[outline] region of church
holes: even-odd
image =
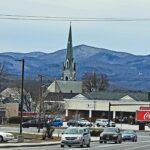
[[[77,81],[76,78],[76,65],[75,61],[73,57],[72,38],[72,33],[71,24],[70,26],[68,40],[67,46],[66,57],[64,61],[63,67],[61,80],[56,80],[47,88],[48,92],[53,93],[75,93],[77,94],[82,93],[82,81]]]

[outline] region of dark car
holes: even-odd
[[[42,120],[40,123],[36,120],[28,120],[30,121],[23,122],[22,125],[23,128],[36,127],[38,128],[40,124],[40,128],[43,128],[44,126],[44,122]]]
[[[117,143],[121,143],[122,141],[122,135],[119,128],[115,127],[106,127],[106,129],[105,127],[103,131],[100,135],[100,141],[98,142],[102,143],[105,142],[103,143],[107,143],[107,141],[111,141]]]
[[[69,119],[71,120],[68,120],[67,125],[68,126],[78,126],[78,121],[73,119]]]
[[[122,132],[122,140],[124,141],[128,141],[137,142],[137,133],[133,130],[126,130]]]

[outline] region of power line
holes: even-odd
[[[4,14],[0,14],[0,19],[7,20],[26,20],[37,21],[35,20],[44,21],[83,21],[81,22],[85,21],[89,21],[93,22],[98,21],[118,22],[132,22],[136,21],[134,22],[141,21],[150,21],[150,18],[117,18],[113,17],[115,18],[109,17],[107,18],[103,17],[99,18],[91,17],[64,17],[48,16],[38,16],[30,15],[32,16],[28,15],[18,15]]]

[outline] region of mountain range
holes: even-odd
[[[74,47],[73,48],[73,56],[75,60],[77,68],[76,76],[77,80],[81,80],[82,77],[85,72],[91,72],[95,71],[98,74],[106,74],[108,78],[110,86],[116,88],[114,87],[131,90],[146,91],[150,91],[150,55],[135,55],[128,53],[122,52],[118,52],[102,48],[98,48],[90,46],[84,45],[79,45]],[[65,59],[66,49],[62,49],[52,53],[37,52],[25,53],[13,53],[15,52],[0,53],[0,63],[5,66],[7,73],[15,75],[19,75],[21,71],[21,64],[16,60],[24,58],[25,60],[25,76],[37,76],[40,74],[55,78],[60,79],[62,74],[63,63]]]

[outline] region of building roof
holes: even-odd
[[[82,94],[89,99],[102,100],[121,100],[129,98],[134,100],[137,101],[150,101],[150,99],[148,97],[149,93],[145,92],[118,92],[114,91],[116,92],[108,91],[103,91],[99,92],[94,92]]]
[[[3,98],[7,98],[7,97],[11,98],[15,100],[20,100],[21,98],[21,89],[19,88],[7,88],[0,93]],[[25,90],[23,91],[26,96],[26,91]]]
[[[56,93],[50,92],[50,94],[49,92],[45,98],[45,101],[64,101],[64,98],[69,99],[70,99],[78,94],[74,93]]]
[[[50,92],[57,93],[61,93],[59,92],[64,93],[82,93],[82,82],[80,81],[67,81],[59,80],[55,80],[48,88],[47,90]]]

